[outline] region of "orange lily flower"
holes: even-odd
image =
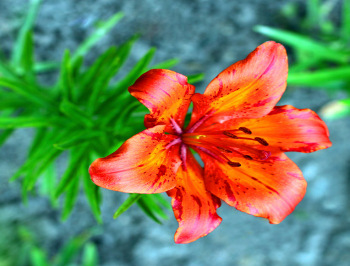
[[[112,190],[130,193],[157,193],[166,192],[172,199],[173,210],[179,226],[175,234],[175,243],[189,243],[212,232],[222,221],[215,211],[221,204],[221,200],[241,211],[260,217],[266,218],[273,224],[279,223],[291,213],[304,196],[307,185],[300,170],[284,153],[288,151],[310,152],[331,147],[328,130],[324,122],[310,109],[297,109],[291,106],[275,106],[285,90],[288,70],[287,56],[284,47],[280,44],[270,41],[259,46],[245,59],[230,66],[213,79],[203,94],[195,93],[195,87],[187,83],[187,77],[169,70],[156,69],[145,72],[128,91],[151,111],[144,118],[146,129],[128,140],[114,153],[93,162],[89,170],[93,182],[99,186]],[[189,125],[184,127],[185,117],[191,102],[193,102],[193,112]],[[196,160],[190,149],[197,152],[204,163],[204,168]]]

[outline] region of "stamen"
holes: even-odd
[[[249,129],[245,127],[240,127],[239,130],[245,133],[250,135],[251,133],[252,135],[252,131]]]
[[[238,137],[230,132],[226,131],[223,131],[223,134],[231,138],[238,139]]]
[[[256,142],[257,141],[264,146],[268,146],[269,145],[267,141],[262,138],[258,137],[255,137]]]
[[[235,162],[229,161],[226,163],[232,167],[239,167],[242,165],[238,162]]]
[[[187,156],[187,149],[185,144],[181,144],[180,151],[180,157],[182,162],[183,168],[186,172],[187,168],[186,162]]]
[[[168,144],[165,148],[166,149],[168,149],[173,146],[179,143],[181,143],[181,138],[176,138],[178,139],[175,139]]]
[[[172,118],[170,118],[170,121],[174,130],[177,134],[177,135],[181,135],[183,132],[181,128],[176,121]]]

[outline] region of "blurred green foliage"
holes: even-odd
[[[297,25],[297,29],[293,31],[279,29],[263,26],[255,26],[256,31],[291,47],[294,52],[294,62],[290,68],[288,80],[288,85],[295,86],[302,86],[325,90],[332,96],[340,93],[343,99],[333,101],[324,108],[322,112],[325,117],[330,118],[338,118],[350,115],[350,68],[349,64],[350,60],[350,1],[346,0],[340,1],[307,0],[306,3],[306,16],[300,19],[298,5],[293,2],[286,6],[284,10],[284,14],[290,22],[291,25]]]
[[[90,239],[97,234],[97,229],[91,229],[75,237],[64,243],[62,247],[53,255],[51,250],[43,249],[39,242],[38,236],[36,236],[27,228],[19,225],[15,225],[10,228],[6,228],[0,229],[2,233],[2,239],[0,242],[0,266],[51,266],[81,265],[86,266],[98,266],[98,252],[96,246]]]
[[[35,132],[25,163],[16,171],[11,180],[22,178],[22,199],[27,200],[28,192],[34,193],[38,192],[49,197],[54,207],[62,203],[59,199],[63,194],[62,219],[68,218],[75,204],[81,188],[84,190],[86,198],[97,221],[102,222],[100,214],[101,195],[98,187],[91,182],[88,170],[90,163],[98,157],[104,157],[113,152],[129,137],[143,130],[143,118],[148,110],[128,93],[127,89],[141,74],[150,69],[149,65],[155,52],[155,48],[151,48],[129,71],[123,78],[116,81],[115,77],[127,60],[131,50],[138,37],[134,36],[118,47],[110,47],[97,57],[91,65],[87,66],[85,58],[90,49],[119,22],[124,14],[118,13],[107,20],[99,23],[95,31],[73,52],[66,50],[61,62],[36,62],[35,57],[33,39],[33,30],[35,19],[41,0],[31,0],[26,18],[20,30],[10,58],[0,57],[0,146],[19,128],[33,128]],[[136,202],[149,217],[159,223],[161,218],[167,218],[163,208],[169,208],[170,204],[159,195],[133,195],[116,211],[115,218]],[[49,71],[55,71],[59,73],[57,81],[51,86],[45,86],[39,82],[38,75],[44,76]],[[178,62],[175,58],[153,66],[152,68],[170,68]],[[202,75],[195,75],[189,78],[189,83],[203,79]],[[67,159],[67,166],[57,160],[62,156]],[[61,177],[56,173],[64,173]],[[36,255],[40,258],[39,250]]]

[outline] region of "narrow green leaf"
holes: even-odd
[[[320,86],[337,81],[350,81],[350,67],[337,67],[339,68],[321,70],[310,72],[294,73],[290,73],[288,77],[288,84],[291,85],[315,86]]]
[[[171,59],[170,59],[159,63],[152,66],[150,69],[170,69],[179,63],[179,59],[175,58]]]
[[[13,66],[17,66],[20,65],[21,58],[23,58],[24,51],[25,47],[26,38],[26,34],[33,29],[33,27],[38,10],[42,0],[31,0],[29,6],[28,12],[26,13],[27,15],[21,28],[18,35],[16,42],[12,51],[12,59],[11,61]]]
[[[53,162],[61,153],[62,151],[51,149],[48,153],[43,156],[40,161],[35,164],[36,167],[31,169],[26,174],[23,180],[23,184],[22,187],[26,190],[32,190],[37,180],[40,176]]]
[[[188,83],[192,84],[195,83],[202,81],[205,77],[206,76],[202,73],[197,74],[188,76]]]
[[[157,223],[161,224],[163,223],[159,220],[154,212],[154,210],[150,208],[149,203],[148,205],[146,201],[142,196],[137,202],[138,206],[143,210],[146,215]]]
[[[42,73],[51,71],[56,70],[59,68],[60,64],[56,62],[52,62],[48,61],[49,62],[35,62],[33,69],[35,73]]]
[[[32,247],[30,251],[30,257],[31,265],[34,266],[49,266],[50,264],[47,258],[47,256],[45,252],[43,250],[36,247]]]
[[[77,123],[87,127],[92,127],[94,124],[90,117],[87,116],[85,112],[84,112],[77,106],[67,100],[63,100],[60,105],[60,111],[69,117]]]
[[[120,12],[118,13],[117,13],[109,19],[99,24],[99,27],[92,34],[92,35],[87,38],[77,49],[72,58],[72,62],[74,63],[77,59],[80,56],[84,56],[89,50],[97,42],[111,30],[120,20],[124,15],[122,15],[124,14]]]
[[[89,242],[84,247],[83,255],[82,260],[82,266],[97,266],[99,265],[98,260],[98,252],[96,247],[93,243]]]
[[[0,129],[25,128],[23,127],[45,127],[55,125],[62,125],[62,119],[61,119],[57,117],[50,117],[52,118],[46,117],[22,116],[19,116],[17,117],[0,117]]]
[[[79,178],[80,177],[76,176],[72,178],[72,180],[67,188],[66,196],[62,213],[62,220],[66,220],[69,216],[73,209],[77,200],[77,199],[79,192]]]
[[[121,215],[123,213],[135,203],[141,198],[142,194],[136,194],[132,193],[134,194],[129,194],[129,196],[120,206],[114,214],[113,217],[115,219]]]
[[[322,58],[328,60],[332,62],[341,63],[347,63],[350,57],[349,54],[333,49],[329,45],[323,44],[313,40],[307,36],[305,36],[284,30],[276,29],[260,25],[254,28],[254,30],[262,34],[280,41],[289,45],[297,49],[304,50],[317,57]]]
[[[63,150],[69,149],[76,146],[84,144],[84,143],[102,135],[102,132],[98,131],[90,131],[92,130],[87,131],[83,130],[85,131],[80,131],[76,132],[70,137],[58,143],[55,143],[54,146],[55,148]]]
[[[135,82],[137,78],[147,70],[147,67],[152,59],[156,50],[155,48],[151,48],[136,64],[126,76],[119,82],[114,86],[112,88],[113,92],[114,90],[118,92],[122,89],[127,88]]]
[[[155,48],[151,48],[144,57],[140,59],[126,76],[120,81],[114,85],[112,85],[111,89],[106,99],[101,103],[99,107],[98,112],[107,113],[111,110],[117,105],[121,103],[121,98],[125,94],[123,101],[126,105],[125,99],[132,99],[128,93],[127,88],[133,84],[140,75],[144,73],[147,69],[148,64],[149,64],[153,57],[155,52]]]
[[[144,203],[148,206],[148,209],[152,210],[153,213],[163,219],[168,219],[168,217],[164,211],[162,209],[156,202],[155,198],[151,195],[145,194],[142,199],[143,199]]]
[[[12,109],[16,109],[21,108],[24,106],[30,106],[31,104],[22,97],[19,96],[12,92],[8,91],[4,92],[0,91],[0,97],[1,101],[0,108],[0,112],[1,110]]]
[[[54,162],[48,166],[43,176],[41,184],[41,188],[40,192],[44,195],[48,196],[53,207],[57,205],[57,202],[54,194],[56,187],[57,174],[56,173],[55,162]]]
[[[3,130],[0,134],[0,147],[4,144],[9,137],[10,137],[14,130],[12,129],[6,129],[8,130]]]
[[[0,76],[2,76],[8,79],[16,80],[17,78],[16,74],[14,72],[10,67],[5,64],[5,62],[2,62],[0,58]]]
[[[56,109],[52,100],[45,95],[39,91],[29,88],[31,87],[27,84],[23,84],[3,77],[0,77],[0,86],[2,86],[12,90],[13,91],[21,95],[27,99],[32,102],[48,108],[51,110],[56,110]]]
[[[85,195],[91,208],[93,214],[98,223],[102,223],[101,213],[100,208],[100,202],[99,187],[94,184],[91,180],[88,170],[90,162],[89,156],[84,157],[84,164],[83,162],[81,166],[81,170],[83,177],[83,183],[84,187]]]
[[[314,28],[318,26],[320,21],[320,0],[308,0],[307,2],[306,0],[307,8],[307,16],[306,21],[307,27],[312,28]]]
[[[60,80],[59,85],[62,92],[63,98],[69,101],[72,99],[73,81],[71,64],[70,57],[70,52],[69,50],[65,50],[61,66],[60,76]]]
[[[20,61],[21,71],[19,72],[23,71],[23,73],[21,73],[28,82],[35,82],[35,78],[33,72],[34,57],[33,44],[33,40],[32,31],[30,30],[25,33],[25,36],[23,46],[22,57],[21,55]]]
[[[55,192],[55,197],[58,198],[73,181],[79,177],[79,166],[83,159],[87,150],[86,146],[82,147],[73,149],[70,154],[70,158],[68,166],[59,183]]]
[[[343,40],[348,44],[350,43],[350,1],[348,0],[343,0],[342,15],[341,33],[342,35]]]
[[[91,236],[92,234],[90,231],[72,239],[61,249],[56,257],[54,263],[52,263],[56,266],[61,266],[72,265],[72,263],[71,263],[79,251]]]
[[[162,195],[163,194],[151,194],[155,199],[157,201],[164,207],[170,210],[172,210],[172,207],[169,201],[166,200]]]

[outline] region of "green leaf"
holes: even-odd
[[[162,223],[157,217],[154,210],[150,207],[150,203],[145,198],[141,197],[137,202],[138,205],[144,212],[147,216],[157,223],[162,224]]]
[[[108,113],[123,101],[124,104],[129,104],[124,100],[129,99],[130,102],[133,98],[128,94],[127,88],[133,84],[140,75],[144,73],[147,69],[148,64],[149,64],[153,57],[155,52],[155,48],[151,48],[144,57],[140,59],[126,76],[120,81],[116,84],[112,86],[110,92],[104,101],[100,104],[99,113]]]
[[[20,62],[21,69],[20,74],[23,74],[25,79],[29,82],[35,82],[35,78],[33,72],[33,66],[34,62],[33,39],[32,32],[31,30],[27,32],[26,31],[25,35],[22,54]]]
[[[60,64],[56,62],[52,62],[48,61],[49,62],[34,62],[35,64],[33,68],[34,72],[37,73],[42,73],[51,71],[56,70],[59,68]]]
[[[304,50],[317,57],[322,58],[329,61],[339,63],[347,63],[350,57],[349,54],[336,50],[330,47],[326,44],[323,44],[313,40],[307,36],[305,36],[284,30],[276,29],[260,25],[254,28],[254,30],[262,34],[280,41],[289,45],[297,49]]]
[[[34,186],[37,180],[40,176],[53,162],[61,153],[62,152],[58,150],[50,149],[41,159],[40,157],[40,161],[35,164],[35,168],[29,169],[31,170],[27,172],[23,180],[23,186],[22,184],[23,189],[28,191],[33,189]]]
[[[129,194],[129,196],[120,206],[114,214],[113,217],[115,219],[121,215],[123,213],[135,203],[141,198],[142,194],[138,194],[132,193],[133,194]]]
[[[52,118],[46,117],[45,117],[23,116],[20,116],[16,117],[0,117],[0,129],[11,129],[15,128],[34,127],[46,127],[54,125],[62,125],[62,121],[60,118],[56,117],[50,117]]]
[[[27,106],[33,105],[24,99],[25,98],[20,97],[15,93],[8,91],[4,92],[0,91],[0,98],[1,100],[0,111],[2,110],[11,109],[15,109],[22,108],[23,106]]]
[[[169,69],[173,67],[179,63],[179,59],[175,58],[171,59],[164,61],[152,66],[150,69]]]
[[[348,44],[350,43],[350,1],[348,0],[343,0],[342,15],[341,34],[344,41]]]
[[[44,195],[48,196],[53,207],[57,205],[57,202],[54,193],[56,188],[56,184],[57,176],[55,166],[55,162],[54,162],[48,166],[45,173],[44,172],[41,184],[41,190],[40,192]]]
[[[50,264],[48,261],[46,253],[41,249],[36,247],[32,247],[30,251],[30,257],[31,265],[34,266],[49,266]]]
[[[205,77],[206,76],[202,73],[197,74],[188,76],[188,83],[192,84],[195,83],[202,81]]]
[[[79,176],[74,176],[76,177],[72,177],[72,180],[67,188],[65,201],[62,213],[62,220],[66,220],[69,216],[73,209],[77,200],[77,199],[79,192]]]
[[[77,60],[79,56],[84,56],[90,49],[93,46],[113,28],[120,20],[124,15],[120,12],[118,13],[117,13],[109,19],[99,24],[99,27],[94,31],[92,35],[87,38],[77,49],[72,58],[73,63]]]
[[[169,201],[166,200],[162,195],[163,194],[151,194],[154,198],[157,201],[164,207],[170,210],[172,210],[172,207]]]
[[[8,130],[3,130],[0,134],[0,147],[2,146],[11,135],[14,131],[13,129],[6,129]]]
[[[115,95],[117,91],[119,95],[120,89],[125,89],[127,88],[135,82],[137,78],[147,70],[147,67],[152,59],[156,50],[155,48],[151,48],[135,65],[123,79],[114,86],[113,85],[112,89]]]
[[[29,5],[29,9],[27,13],[27,15],[23,24],[19,32],[16,42],[12,51],[12,59],[11,61],[13,66],[18,66],[25,53],[25,49],[26,49],[25,45],[26,41],[26,36],[28,32],[32,30],[39,7],[42,1],[43,0],[31,0]]]
[[[47,96],[41,92],[32,88],[31,87],[30,85],[26,84],[19,83],[19,82],[4,78],[5,77],[0,77],[0,86],[2,86],[10,89],[16,93],[24,97],[28,100],[36,104],[46,107],[51,110],[55,110],[56,112],[56,109],[52,100]]]
[[[70,54],[69,50],[65,50],[63,58],[61,65],[60,78],[59,86],[62,92],[63,98],[69,101],[72,99],[73,82],[72,71],[71,63],[70,58]]]
[[[84,247],[83,255],[82,260],[82,266],[97,266],[99,265],[98,260],[98,252],[96,247],[93,243],[89,242]]]
[[[162,209],[157,203],[155,198],[151,195],[145,194],[142,199],[143,199],[144,202],[153,213],[163,219],[168,219],[168,217],[164,211]]]
[[[54,261],[53,265],[57,266],[61,266],[72,265],[71,261],[72,262],[80,250],[89,238],[90,238],[92,234],[90,231],[79,236],[74,238],[67,243],[59,252]]]
[[[84,131],[78,131],[73,133],[72,136],[58,143],[55,143],[54,146],[55,148],[63,150],[69,149],[76,146],[84,144],[84,143],[102,135],[103,133],[99,131],[95,131],[87,130],[89,131],[82,130]]]
[[[288,77],[288,85],[294,85],[313,86],[322,87],[323,85],[338,81],[350,81],[350,67],[337,67],[339,68],[329,69],[319,70],[311,72],[294,73],[290,73]]]
[[[92,127],[93,127],[94,124],[90,117],[85,114],[87,113],[84,112],[77,106],[67,100],[63,100],[60,105],[60,111],[70,118],[78,124],[80,124],[89,128]]]
[[[87,147],[85,145],[84,147],[72,149],[70,153],[70,158],[68,166],[59,183],[55,192],[55,196],[57,199],[74,180],[78,179],[79,175],[79,168],[80,164],[84,158],[85,155],[87,151]]]
[[[306,0],[307,8],[307,17],[306,21],[307,27],[312,28],[314,28],[318,26],[320,21],[320,0],[308,0],[307,2]]]

